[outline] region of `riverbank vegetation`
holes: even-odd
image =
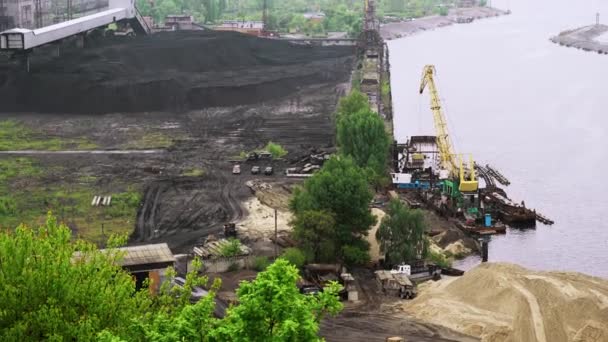
[[[346,32],[353,38],[361,31],[364,1],[333,0],[267,0],[268,12],[267,22],[268,30],[284,33],[299,33],[311,36],[323,36],[330,32]],[[145,0],[138,0],[137,5],[140,12],[144,15],[153,17],[156,22],[163,22],[167,15],[182,14],[192,15],[198,23],[209,25],[218,24],[225,20],[252,21],[261,21],[263,17],[263,0],[204,0],[200,1],[186,0],[160,0],[153,3]],[[448,8],[458,5],[456,0],[377,0],[376,4],[378,17],[388,19],[411,19],[430,15],[447,14]]]
[[[209,293],[195,304],[191,304],[191,291],[196,286],[205,286],[209,280],[192,272],[188,272],[184,286],[175,286],[166,281],[160,285],[157,295],[147,287],[154,284],[146,283],[138,291],[131,275],[120,267],[124,253],[115,248],[123,244],[127,239],[114,236],[108,242],[109,249],[102,252],[95,245],[80,240],[72,242],[72,231],[49,214],[45,223],[35,230],[21,225],[14,232],[0,231],[0,259],[2,263],[0,301],[0,341],[55,340],[90,341],[267,341],[271,340],[318,341],[319,322],[327,315],[335,315],[343,308],[336,295],[342,287],[333,282],[322,292],[314,296],[301,295],[296,285],[299,275],[297,268],[284,259],[279,259],[253,280],[241,282],[237,291],[238,304],[230,307],[222,320],[214,317],[215,295],[220,286],[220,280],[209,286]],[[167,279],[175,277],[175,272],[170,267],[167,271]],[[200,269],[201,262],[195,259],[194,269]]]
[[[380,186],[386,178],[387,165],[390,145],[390,140],[381,117],[370,110],[367,97],[356,90],[341,100],[336,111],[338,154],[325,163],[323,168],[296,190],[289,206],[294,215],[294,235],[310,261],[319,262],[332,262],[338,260],[350,264],[366,264],[369,260],[369,244],[366,237],[371,227],[376,221],[370,210],[369,205],[374,196],[371,188]]]

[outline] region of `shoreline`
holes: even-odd
[[[497,17],[511,14],[509,10],[506,11],[490,7],[469,7],[465,8],[459,8],[451,9],[447,16],[434,15],[420,18],[409,21],[403,21],[395,23],[382,24],[380,28],[380,33],[383,39],[388,40],[403,38],[422,32],[452,25],[470,23],[481,19]]]
[[[596,52],[600,54],[608,54],[608,37],[603,41],[598,40],[597,38],[608,35],[608,25],[598,24],[600,25],[591,25],[561,32],[556,36],[550,38],[551,41],[562,46],[571,47],[590,52]]]

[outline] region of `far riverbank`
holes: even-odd
[[[470,7],[466,8],[458,8],[450,10],[448,16],[443,16],[435,15],[402,22],[383,24],[380,29],[381,35],[385,40],[390,40],[410,36],[417,33],[455,24],[463,23],[470,23],[476,20],[510,14],[510,11],[506,11],[489,7]]]

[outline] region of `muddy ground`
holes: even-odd
[[[134,223],[123,228],[133,232],[130,243],[167,242],[175,253],[188,252],[209,234],[220,232],[223,223],[240,220],[248,214],[242,204],[254,195],[245,182],[258,179],[271,183],[291,185],[298,182],[283,176],[284,169],[314,149],[326,149],[334,146],[334,123],[332,114],[339,99],[350,86],[350,76],[354,61],[354,49],[341,47],[302,47],[230,33],[178,33],[104,43],[81,51],[73,51],[60,58],[39,58],[29,75],[15,70],[16,66],[5,66],[0,69],[0,101],[3,105],[0,120],[14,120],[34,131],[39,139],[57,138],[64,139],[85,138],[96,150],[161,149],[155,152],[114,155],[101,154],[42,155],[30,156],[44,171],[61,167],[61,173],[47,174],[32,185],[39,187],[54,185],[67,187],[77,179],[88,177],[88,186],[106,195],[127,187],[135,188],[142,194],[143,200]],[[290,153],[283,160],[242,163],[242,175],[232,175],[232,168],[241,153],[263,148],[270,140],[281,145]],[[252,165],[274,166],[274,176],[250,175]],[[29,182],[14,179],[9,182],[10,190],[19,192],[31,186]],[[64,217],[75,232],[99,228],[78,226],[78,222]],[[0,158],[13,158],[14,154],[0,154]]]
[[[321,325],[321,334],[328,342],[355,341],[386,341],[387,337],[396,336],[401,337],[408,341],[478,341],[478,339],[462,334],[454,332],[448,329],[417,320],[408,315],[404,314],[400,308],[407,300],[402,300],[397,297],[386,296],[382,293],[374,278],[372,271],[367,269],[356,269],[352,273],[356,280],[359,293],[359,303],[345,303],[345,309],[336,317],[325,319]]]

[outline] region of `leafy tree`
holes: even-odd
[[[406,207],[398,200],[392,200],[389,204],[387,214],[383,219],[379,228],[376,234],[376,238],[380,243],[380,248],[382,252],[386,253],[386,259],[392,263],[399,263],[409,261],[421,257],[426,257],[428,250],[428,241],[425,236],[425,227],[423,213],[419,210],[412,210]]]
[[[370,109],[369,105],[369,101],[367,96],[359,91],[354,90],[347,96],[341,98],[337,110],[337,116],[338,118],[362,111],[360,110]]]
[[[282,253],[281,258],[282,258],[290,262],[290,263],[298,268],[302,268],[304,265],[306,261],[306,256],[300,249],[292,247],[288,248]]]
[[[322,341],[318,336],[319,323],[326,314],[335,315],[342,309],[342,305],[339,301],[337,295],[341,287],[337,283],[333,283],[316,296],[301,295],[295,284],[299,278],[298,270],[286,260],[278,259],[275,263],[269,266],[266,271],[259,273],[256,279],[250,282],[246,281],[242,282],[237,292],[239,305],[230,308],[226,317],[212,333],[212,339],[221,341]]]
[[[202,333],[211,327],[214,301],[213,291],[204,299],[193,305],[189,303],[192,286],[206,283],[206,279],[192,273],[187,275],[185,287],[170,287],[168,283],[164,283],[158,296],[152,297],[147,287],[137,292],[132,277],[119,266],[123,253],[112,247],[102,253],[92,244],[81,241],[71,242],[72,232],[66,226],[58,225],[56,219],[49,214],[45,224],[37,229],[20,226],[13,232],[4,231],[0,233],[0,341],[60,340],[89,341],[98,339],[107,341],[136,340],[191,340],[192,332]],[[114,238],[107,242],[111,247],[124,243],[125,238]],[[169,277],[174,275],[169,269]],[[220,285],[215,283],[214,290]]]
[[[335,237],[336,223],[332,214],[326,211],[304,211],[297,215],[292,223],[294,230],[294,238],[298,241],[300,246],[311,258],[315,262],[324,262],[331,261],[335,256]]]
[[[361,97],[356,92],[344,102],[341,102],[339,109],[340,113],[338,117],[337,130],[337,138],[341,153],[352,157],[359,166],[368,169],[369,180],[377,185],[382,184],[386,174],[387,159],[389,155],[390,143],[390,138],[386,130],[383,119],[375,113],[370,110],[367,103],[363,106]]]
[[[359,166],[370,168],[375,174],[382,175],[385,173],[390,144],[390,138],[386,132],[383,120],[377,114],[367,110],[362,110],[353,114],[339,118],[338,122],[337,133],[338,144],[340,148],[340,152],[353,158]]]
[[[373,196],[368,187],[367,181],[363,171],[356,165],[350,157],[333,157],[327,161],[322,169],[304,183],[303,187],[295,190],[290,206],[296,217],[297,222],[306,211],[319,211],[323,210],[331,214],[335,220],[335,236],[333,240],[336,247],[336,256],[348,263],[356,263],[357,260],[349,259],[344,252],[347,245],[351,249],[358,249],[363,253],[367,253],[369,247],[364,237],[375,222],[375,218],[371,213],[368,206]]]
[[[134,297],[135,286],[129,275],[123,272],[114,262],[118,257],[115,253],[104,255],[96,253],[93,245],[82,242],[70,244],[71,232],[68,228],[58,225],[54,217],[49,215],[45,225],[36,230],[21,226],[12,233],[6,232],[0,233],[0,340],[41,340],[45,339],[66,340],[92,340],[99,331],[108,329],[121,334],[126,332],[128,327],[124,324],[135,315],[134,309],[139,306],[138,297]],[[72,261],[72,256],[77,249],[83,254],[79,260]]]

